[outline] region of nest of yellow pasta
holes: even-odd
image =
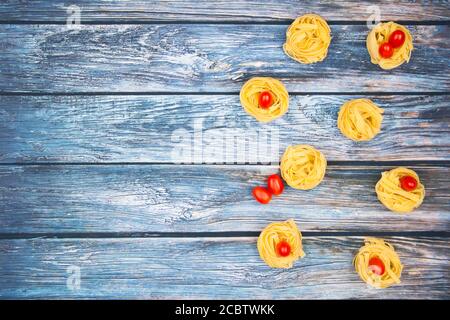
[[[341,108],[338,115],[338,127],[343,135],[355,141],[367,141],[372,139],[380,132],[383,115],[384,110],[380,108],[369,99],[355,99],[346,102]]]
[[[307,64],[319,62],[325,59],[327,55],[329,46],[331,41],[330,29],[326,21],[318,15],[314,14],[306,14],[296,19],[289,27],[286,33],[286,41],[283,47],[286,54],[293,59],[301,63]]]
[[[353,261],[354,266],[361,279],[368,284],[376,288],[386,288],[394,284],[399,284],[403,267],[398,256],[393,247],[393,246],[381,239],[373,238],[366,238],[364,246],[360,248]],[[375,273],[371,265],[372,258],[382,262],[382,272]]]
[[[309,145],[296,145],[294,146],[289,146],[283,154],[280,165],[281,175],[288,185],[296,189],[307,190],[314,188],[323,180],[325,174],[327,163],[325,156],[320,151]]]
[[[266,263],[268,265],[273,268],[291,268],[294,262],[305,255],[305,254],[302,248],[302,236],[295,223],[292,219],[290,219],[284,222],[275,222],[268,225],[261,233],[257,242],[257,246],[260,256]],[[290,247],[290,253],[286,256],[281,256],[277,251],[277,246],[282,242],[286,242]]]
[[[378,64],[382,69],[392,69],[399,66],[405,62],[409,62],[413,48],[412,37],[409,31],[403,26],[393,22],[389,22],[385,23],[380,23],[374,27],[368,35],[366,42],[367,48],[371,58],[371,62],[374,64]],[[388,41],[391,34],[396,30],[400,30],[404,32],[405,36],[405,41],[401,47],[394,49],[393,55],[389,58],[384,58],[380,55],[379,50],[380,45]]]
[[[425,188],[420,182],[419,176],[412,170],[403,167],[399,167],[382,173],[381,178],[376,185],[375,189],[379,200],[390,210],[399,213],[408,213],[419,207],[423,202],[425,195]],[[411,191],[404,190],[401,186],[400,179],[406,176],[413,177],[417,182],[417,187]]]
[[[254,117],[261,122],[268,122],[280,117],[287,112],[289,105],[289,95],[285,87],[279,80],[269,77],[254,77],[246,82],[241,89],[240,94],[240,100],[243,107],[246,112]],[[267,92],[271,94],[273,98],[273,102],[269,108],[262,108],[259,104],[259,99],[262,92]]]

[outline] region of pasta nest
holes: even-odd
[[[374,64],[378,64],[381,68],[387,70],[395,68],[399,66],[405,62],[409,62],[413,48],[412,37],[409,31],[403,26],[393,22],[389,22],[385,23],[380,23],[373,28],[367,36],[366,45],[371,58],[371,62]],[[389,58],[383,58],[379,53],[379,46],[383,43],[388,41],[390,35],[396,30],[402,30],[405,34],[405,41],[402,46],[398,48],[394,48],[394,54]]]
[[[375,188],[378,198],[386,207],[392,211],[399,213],[408,213],[419,207],[423,202],[425,195],[425,188],[420,182],[419,177],[414,171],[403,167],[399,167],[382,173],[381,178],[376,185]],[[417,187],[412,191],[406,191],[401,188],[400,178],[405,176],[410,176],[417,180]]]
[[[289,95],[285,87],[279,80],[269,77],[254,77],[246,82],[241,89],[240,94],[240,100],[243,107],[246,112],[254,117],[261,122],[268,122],[280,117],[287,112],[289,105]],[[271,92],[273,99],[273,103],[269,108],[265,109],[259,106],[259,95],[265,91]]]
[[[288,185],[296,189],[307,190],[314,188],[323,180],[325,174],[327,163],[325,156],[319,151],[313,147],[308,145],[298,145],[294,146],[289,146],[284,153],[281,159],[280,169],[281,171],[281,175]]]
[[[258,238],[257,246],[260,256],[266,263],[268,265],[273,268],[291,268],[296,260],[305,256],[302,246],[302,236],[293,219],[288,220],[283,222],[275,222],[270,224],[265,228],[263,230]],[[289,255],[285,257],[278,255],[276,247],[281,241],[285,241],[290,245],[291,251]]]
[[[343,135],[352,140],[357,141],[366,141],[370,140],[380,132],[381,125],[383,118],[382,113],[383,115],[384,110],[380,108],[369,99],[354,99],[344,103],[339,112],[338,117],[338,127]]]
[[[325,59],[327,55],[329,46],[331,41],[330,29],[326,21],[321,16],[314,14],[306,14],[296,19],[288,28],[286,34],[286,41],[283,47],[285,53],[293,59],[301,63],[307,64],[319,62]]]
[[[376,288],[386,288],[394,284],[399,284],[403,267],[398,256],[393,247],[393,246],[381,239],[368,237],[369,238],[364,239],[365,245],[360,248],[353,261],[354,266],[361,279],[368,284]],[[384,273],[380,275],[372,272],[369,267],[369,263],[370,259],[375,257],[378,258],[383,262],[385,269]]]

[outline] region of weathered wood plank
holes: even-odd
[[[198,0],[167,1],[105,0],[98,2],[94,2],[87,0],[77,0],[69,3],[80,7],[82,22],[123,21],[177,21],[183,20],[192,21],[206,21],[259,22],[285,21],[306,13],[314,12],[322,15],[329,20],[364,21],[374,12],[371,6],[378,5],[383,20],[424,20],[447,21],[450,15],[450,6],[448,0],[438,1],[411,1],[407,0],[399,1],[353,1],[273,0],[269,1],[243,0],[220,1]],[[4,0],[0,5],[0,21],[37,21],[64,22],[67,18],[67,1],[55,1],[35,0],[31,1],[15,0]]]
[[[267,176],[277,172],[278,168],[274,166],[237,166],[105,165],[88,166],[80,165],[48,166],[33,166],[0,166],[0,233],[51,233],[126,232],[207,232],[234,231],[259,231],[271,221],[295,218],[303,231],[376,231],[384,232],[425,231],[448,231],[450,224],[450,205],[448,189],[449,168],[423,166],[411,168],[417,171],[426,187],[426,197],[422,206],[410,215],[401,215],[390,212],[377,200],[374,187],[382,172],[392,167],[351,167],[329,166],[324,180],[321,185],[310,191],[300,191],[287,187],[282,195],[273,199],[269,205],[261,205],[252,198],[251,191],[254,186],[264,184]]]
[[[401,284],[384,290],[371,289],[359,279],[352,266],[352,258],[362,243],[362,237],[304,237],[305,257],[289,270],[270,269],[259,258],[256,246],[256,238],[199,238],[83,239],[66,239],[0,240],[1,263],[0,268],[0,298],[106,298],[197,299],[201,298],[244,299],[337,299],[353,298],[381,299],[449,299],[450,286],[449,261],[449,240],[445,238],[385,238],[395,246],[404,266]],[[81,283],[78,291],[74,286],[67,286],[68,278],[79,272]]]
[[[385,109],[382,131],[374,140],[366,143],[356,143],[342,136],[336,125],[338,110],[344,102],[361,96],[336,96],[330,95],[292,96],[289,111],[284,117],[269,124],[262,125],[246,114],[241,106],[237,95],[165,95],[161,96],[0,96],[0,116],[4,119],[0,123],[0,162],[145,162],[168,163],[192,162],[215,163],[234,163],[243,159],[246,163],[277,162],[287,145],[307,143],[315,146],[324,152],[328,160],[378,160],[450,160],[449,134],[450,110],[447,95],[429,96],[367,96]]]
[[[282,50],[286,29],[285,25],[237,25],[173,24],[168,25],[95,25],[83,26],[78,30],[70,30],[64,25],[0,25],[0,71],[2,75],[0,91],[13,92],[185,92],[238,92],[244,81],[253,76],[269,75],[282,79],[290,92],[360,92],[364,91],[405,92],[448,91],[450,87],[448,72],[450,57],[448,37],[450,26],[444,25],[409,26],[414,38],[415,49],[410,63],[390,71],[384,71],[370,62],[365,43],[368,30],[366,26],[350,25],[332,25],[333,40],[327,58],[322,64],[302,65],[287,57]]]

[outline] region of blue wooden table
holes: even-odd
[[[195,0],[165,1],[74,0],[68,11],[68,1],[32,1],[8,0],[0,4],[0,298],[195,298],[262,298],[275,299],[334,298],[403,298],[450,299],[450,196],[449,192],[450,142],[450,75],[450,5],[448,1],[300,1],[289,0],[255,1],[234,0],[220,1]],[[255,203],[250,190],[278,170],[279,157],[287,145],[309,143],[322,151],[330,163],[323,183],[312,191],[287,190],[267,206]],[[379,6],[382,21],[394,20],[407,26],[413,35],[415,48],[410,63],[387,72],[371,64],[365,45],[368,17],[375,4]],[[367,234],[384,238],[394,245],[404,265],[401,284],[382,291],[367,287],[353,270],[352,258]],[[302,65],[288,58],[282,51],[286,28],[296,16],[310,12],[319,13],[329,22],[333,36],[327,59],[320,64]],[[255,238],[269,222],[294,218],[303,233],[306,257],[289,270],[270,269],[259,259]],[[410,215],[399,215],[386,210],[376,198],[374,186],[381,172],[403,164],[417,171],[427,188],[424,204]],[[260,124],[244,112],[238,99],[242,83],[254,76],[273,76],[284,82],[291,96],[289,113],[268,124]],[[355,143],[342,137],[336,126],[337,112],[344,101],[358,97],[368,97],[386,110],[381,134],[368,143]],[[262,137],[275,138],[276,149],[260,150]],[[81,25],[73,27],[66,24],[80,8]]]

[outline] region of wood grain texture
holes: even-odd
[[[65,1],[37,1],[8,0],[0,2],[0,255],[0,298],[29,298],[278,299],[420,299],[450,299],[450,238],[446,238],[450,225],[450,196],[448,189],[450,143],[448,94],[450,90],[449,1],[320,1],[270,0],[263,5],[255,0],[206,1],[78,0],[71,3],[82,7],[80,29],[70,29],[64,25],[68,15]],[[268,206],[259,205],[251,196],[253,186],[264,184],[268,175],[278,171],[278,165],[248,165],[252,163],[276,163],[287,144],[309,143],[322,150],[330,161],[356,161],[342,165],[329,165],[324,182],[311,192],[288,188]],[[379,5],[382,20],[409,21],[415,48],[410,63],[387,72],[371,64],[365,45],[369,5]],[[375,290],[362,283],[350,264],[365,232],[382,232],[395,247],[405,267],[401,285],[384,290]],[[410,215],[400,215],[390,212],[377,201],[374,186],[382,171],[391,169],[383,161],[412,161],[427,190],[424,204]],[[288,58],[282,51],[286,28],[296,16],[309,12],[319,13],[331,22],[333,39],[327,59],[322,63],[304,66]],[[289,270],[271,270],[259,259],[255,237],[222,237],[255,234],[272,221],[294,218],[303,232],[306,257]],[[290,112],[273,123],[262,125],[243,112],[237,95],[243,83],[252,76],[273,76],[283,81],[292,94]],[[358,144],[343,138],[336,127],[337,112],[345,100],[368,96],[386,110],[381,134],[371,142]],[[81,289],[73,291],[67,287],[68,267],[81,268]],[[266,150],[258,144],[269,136],[279,141],[278,148]],[[179,164],[198,160],[197,147],[207,150],[200,162],[209,165],[183,165]],[[203,145],[190,144],[198,135],[200,125]],[[356,165],[357,161],[378,161],[367,165]],[[219,163],[243,163],[247,165],[212,165]]]
[[[290,92],[435,92],[449,91],[450,85],[448,70],[450,56],[448,38],[450,26],[442,25],[408,26],[413,35],[415,48],[410,63],[390,71],[384,71],[371,63],[364,43],[369,29],[365,26],[353,25],[332,25],[332,40],[327,59],[321,63],[310,65],[301,65],[285,55],[282,48],[285,37],[286,25],[243,25],[173,24],[168,25],[95,25],[83,26],[78,30],[72,30],[63,25],[0,25],[0,71],[2,75],[0,91],[9,92],[238,92],[245,81],[254,76],[273,76],[283,81]]]
[[[210,299],[341,299],[348,298],[371,299],[449,299],[450,286],[449,261],[449,240],[444,238],[412,238],[390,237],[386,238],[395,248],[404,266],[401,284],[384,290],[369,288],[352,269],[352,258],[364,240],[359,237],[305,237],[303,241],[306,256],[288,270],[270,269],[259,258],[256,246],[256,238],[164,238],[164,246],[161,239],[150,238],[130,239],[66,239],[0,240],[0,249],[2,260],[0,267],[0,298],[93,298]],[[81,279],[80,289],[72,291],[66,285],[69,275],[67,271],[70,266],[79,267]],[[171,253],[167,254],[167,247],[171,248]]]
[[[0,4],[0,21],[38,21],[61,22],[66,21],[68,15],[66,11],[69,4],[79,5],[81,11],[82,22],[121,21],[186,21],[197,21],[264,22],[273,22],[289,20],[303,14],[312,12],[320,14],[329,20],[350,21],[365,21],[372,13],[370,6],[378,5],[383,20],[423,20],[448,21],[450,14],[450,6],[448,0],[428,1],[415,0],[391,1],[351,1],[277,0],[264,1],[248,0],[215,1],[203,0],[198,1],[187,0],[169,1],[103,0],[99,2],[93,2],[88,0],[66,1],[55,1],[35,0],[31,1],[15,0],[3,0]]]
[[[286,147],[293,144],[311,144],[320,149],[330,161],[374,160],[378,161],[395,160],[450,160],[450,110],[447,95],[425,96],[366,96],[385,109],[382,131],[374,140],[364,143],[356,143],[342,136],[337,126],[337,114],[343,102],[362,96],[325,96],[321,95],[303,96],[291,96],[289,112],[283,117],[269,124],[260,124],[242,109],[237,95],[160,95],[154,96],[0,96],[0,116],[5,120],[0,123],[0,162],[92,162],[215,163],[258,163],[278,162]],[[266,149],[265,142],[271,143]]]
[[[448,231],[450,224],[450,196],[448,192],[449,168],[424,166],[414,167],[426,189],[426,197],[422,206],[410,215],[401,215],[388,211],[377,199],[374,188],[382,172],[393,167],[351,167],[329,166],[324,180],[315,190],[301,191],[287,187],[282,195],[273,199],[270,205],[262,205],[256,202],[251,195],[252,188],[266,183],[267,176],[278,171],[278,166],[237,166],[109,165],[85,166],[81,165],[33,166],[0,166],[0,233],[24,233],[155,232],[211,232],[234,231],[259,231],[270,222],[294,217],[302,231],[331,231],[360,232],[367,231],[390,232],[421,231]]]

